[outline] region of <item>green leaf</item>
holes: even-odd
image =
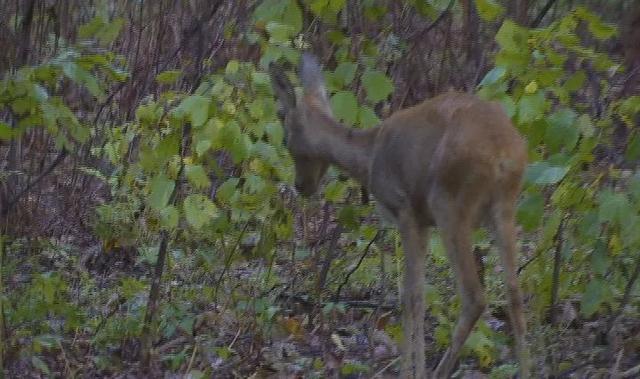
[[[521,123],[529,123],[534,121],[544,116],[544,113],[546,105],[544,91],[539,91],[534,94],[526,94],[522,96],[517,105],[518,115],[518,121]]]
[[[210,181],[208,176],[203,166],[199,165],[195,165],[187,164],[185,167],[186,176],[189,182],[194,188],[199,189],[207,189],[210,185]]]
[[[269,22],[266,27],[266,29],[270,36],[270,42],[275,43],[285,43],[289,41],[296,33],[293,27],[289,25],[276,22]]]
[[[549,87],[554,88],[561,79],[565,73],[563,69],[556,67],[545,67],[545,69],[537,72],[535,77],[538,83],[542,88]]]
[[[349,230],[356,230],[360,224],[359,215],[355,206],[351,205],[347,205],[338,211],[338,220],[340,224]]]
[[[475,0],[476,8],[481,18],[485,21],[493,21],[504,13],[505,10],[504,7],[497,3],[493,0]]]
[[[155,79],[159,84],[173,84],[177,82],[182,76],[183,75],[182,71],[178,70],[167,70],[157,75]]]
[[[31,362],[34,367],[38,370],[45,374],[49,375],[50,374],[50,370],[47,364],[39,357],[35,355],[34,354],[31,358]]]
[[[599,279],[592,279],[587,285],[583,294],[581,302],[581,313],[586,317],[592,316],[600,307],[610,292],[609,285],[606,281]]]
[[[262,192],[266,186],[266,181],[263,177],[254,174],[250,174],[246,176],[245,186],[244,186],[248,193],[255,194],[262,193]]]
[[[243,134],[239,124],[234,119],[224,124],[222,124],[218,131],[218,137],[215,142],[217,147],[227,150],[231,155],[235,163],[239,163],[246,158],[248,151],[248,147],[246,143],[245,135]]]
[[[219,186],[216,192],[216,197],[220,202],[224,203],[228,203],[235,192],[236,192],[239,181],[239,178],[232,178],[234,177],[228,179],[223,183]]]
[[[611,191],[612,190],[604,190],[598,195],[599,211],[599,220],[601,223],[608,222],[618,224],[625,223],[633,211],[628,198],[625,194]]]
[[[629,216],[621,226],[621,237],[624,247],[633,249],[637,249],[640,244],[640,233],[637,231],[640,230],[640,217],[636,214],[629,214]]]
[[[495,38],[498,43],[503,50],[514,52],[518,52],[521,50],[528,50],[527,37],[528,39],[528,33],[527,29],[520,26],[508,19],[503,22],[501,27],[498,31]]]
[[[200,379],[205,378],[205,373],[201,371],[196,369],[191,369],[186,377],[189,379]]]
[[[271,122],[266,124],[265,129],[268,139],[271,144],[275,146],[279,146],[282,144],[284,136],[284,131],[281,124],[278,122]]]
[[[46,89],[42,86],[36,83],[34,83],[32,87],[32,93],[31,95],[35,98],[38,103],[43,103],[49,99],[49,95]]]
[[[373,109],[367,106],[361,106],[358,111],[358,122],[361,127],[366,128],[370,128],[375,126],[379,124],[380,120],[377,116]]]
[[[335,23],[337,14],[344,8],[346,4],[346,0],[310,0],[309,6],[312,12],[317,16],[330,23]]]
[[[350,85],[354,78],[357,68],[357,64],[349,62],[340,62],[334,72],[334,77],[345,87]]]
[[[328,201],[333,202],[339,202],[343,200],[347,189],[347,186],[345,182],[338,180],[334,180],[325,186],[325,197]]]
[[[268,74],[263,72],[254,71],[251,75],[253,84],[256,86],[270,87],[271,84],[270,79]]]
[[[583,85],[586,80],[586,73],[582,70],[578,70],[568,78],[564,84],[565,91],[572,92],[581,89]]]
[[[179,218],[179,213],[177,207],[170,205],[160,210],[160,222],[162,226],[169,230],[173,230],[178,226]]]
[[[227,64],[225,70],[225,74],[228,75],[233,75],[237,73],[239,69],[239,61],[235,60],[230,60]]]
[[[330,103],[335,116],[338,120],[342,120],[348,124],[354,124],[357,120],[358,111],[358,107],[357,100],[353,93],[349,91],[341,91],[333,95],[330,100]]]
[[[151,103],[141,105],[137,108],[135,114],[137,120],[141,123],[151,124],[157,121],[162,115],[162,109],[158,104],[154,102],[149,102]]]
[[[76,83],[83,86],[88,89],[92,96],[99,98],[103,97],[104,93],[96,77],[91,74],[91,73],[78,65],[76,63],[67,61],[62,64],[62,68],[65,75],[70,79]]]
[[[631,179],[629,185],[629,193],[636,203],[640,203],[640,172],[636,172]]]
[[[578,118],[577,123],[577,127],[581,134],[586,137],[591,137],[595,134],[595,129],[592,121],[588,114],[583,114],[579,117]]]
[[[497,66],[499,67],[495,67],[487,73],[479,84],[480,87],[494,84],[501,80],[505,76],[506,70],[504,67]]]
[[[636,132],[632,136],[629,141],[625,153],[625,158],[630,161],[636,160],[640,158],[640,134]],[[1,139],[1,134],[0,137]]]
[[[591,266],[594,272],[600,275],[604,275],[609,267],[609,259],[606,244],[600,239],[598,239],[593,250],[591,254]]]
[[[274,166],[278,163],[279,157],[277,153],[275,148],[271,145],[265,142],[261,141],[257,141],[253,146],[252,150],[254,154],[258,157],[262,159],[262,161]]]
[[[591,12],[587,8],[580,6],[575,11],[576,15],[582,19],[587,22],[588,28],[592,35],[596,38],[600,40],[605,40],[610,38],[616,35],[617,31],[615,26],[604,23],[598,16]]]
[[[547,121],[550,126],[546,131],[545,138],[545,142],[552,153],[558,152],[563,148],[570,152],[575,146],[579,137],[579,130],[574,125],[578,115],[571,109],[567,108],[562,108],[548,116]]]
[[[494,100],[500,102],[508,117],[511,118],[515,116],[516,110],[516,106],[511,96],[505,94],[502,96],[500,96]]]
[[[558,166],[554,166],[547,162],[536,162],[529,165],[525,173],[525,182],[530,184],[547,185],[555,184],[564,178],[570,167]]]
[[[217,208],[214,203],[209,200],[206,196],[199,194],[193,194],[188,196],[185,199],[183,204],[185,216],[187,221],[193,228],[198,229],[200,228],[213,219],[217,214]]]
[[[628,117],[632,117],[640,111],[640,96],[632,96],[622,101],[620,105],[620,113]]]
[[[210,103],[210,99],[202,96],[196,95],[191,95],[184,99],[176,109],[175,112],[179,115],[186,114],[189,118],[194,128],[195,127],[200,127],[207,121],[208,117],[209,107]]]
[[[409,0],[409,4],[415,7],[418,12],[421,16],[426,17],[432,20],[436,18],[437,14],[437,11],[431,3],[430,1],[422,0]]]
[[[531,193],[526,195],[521,203],[519,204],[517,212],[517,221],[521,224],[525,231],[532,231],[539,227],[544,213],[544,199],[540,193]]]
[[[86,24],[80,26],[79,31],[80,38],[92,38],[94,37],[104,46],[109,44],[115,40],[124,24],[124,19],[120,18],[115,18],[110,22],[101,16],[96,16]]]
[[[296,34],[301,32],[303,24],[303,18],[302,11],[299,6],[297,0],[289,0],[287,3],[281,16],[281,22],[285,23],[291,26]]]
[[[254,19],[261,22],[265,24],[271,21],[279,21],[284,13],[286,8],[290,3],[290,1],[274,0],[263,0],[256,8],[253,15]]]
[[[178,133],[172,133],[165,136],[158,144],[153,151],[153,157],[158,161],[165,162],[171,158],[177,155],[179,151],[180,137]]]
[[[367,70],[362,77],[362,83],[367,94],[367,98],[373,103],[376,103],[387,98],[392,92],[394,87],[392,81],[382,72],[375,70]]]
[[[160,174],[150,180],[149,186],[149,190],[148,203],[151,208],[159,211],[165,208],[170,198],[175,186],[175,181],[168,179],[164,174]]]
[[[13,136],[13,129],[9,125],[5,123],[0,121],[0,139],[7,141],[11,139]]]
[[[364,376],[358,374],[365,374],[370,372],[371,368],[369,365],[355,361],[349,361],[351,362],[346,362],[341,366],[340,370],[340,374],[346,377],[359,377]]]

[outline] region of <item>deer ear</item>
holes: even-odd
[[[269,66],[269,70],[272,86],[277,97],[283,107],[287,111],[296,107],[296,98],[294,88],[281,66],[273,62]]]
[[[304,89],[306,95],[310,95],[314,100],[319,102],[328,109],[330,109],[328,102],[326,90],[321,67],[316,57],[310,53],[304,52],[300,64],[300,73],[301,79]]]

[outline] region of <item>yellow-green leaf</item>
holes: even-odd
[[[393,82],[383,73],[376,70],[369,70],[364,73],[362,77],[362,82],[367,94],[367,98],[373,103],[376,103],[387,98],[393,90]]]
[[[504,13],[505,10],[504,7],[497,3],[493,0],[475,0],[476,8],[481,18],[486,21],[493,21]]]

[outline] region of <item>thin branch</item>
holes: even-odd
[[[548,0],[547,2],[533,21],[531,23],[529,27],[534,28],[538,27],[550,9],[554,4],[557,0]]]
[[[452,8],[455,3],[455,0],[450,0],[447,6],[438,16],[432,23],[423,29],[415,32],[410,35],[407,39],[411,40],[415,39],[419,37],[424,37],[425,34],[429,32],[439,24],[445,17],[449,15]]]
[[[58,155],[50,165],[44,170],[33,180],[29,183],[17,194],[14,197],[7,201],[0,214],[3,216],[6,216],[11,208],[20,200],[20,198],[26,194],[43,179],[55,169],[65,158],[68,154],[67,150],[63,148]]]
[[[616,379],[620,378],[620,376],[619,369],[622,358],[624,354],[624,349],[625,348],[621,349],[617,355],[615,362],[611,370],[610,378],[612,379]]]
[[[250,223],[248,220],[244,225],[233,246],[227,253],[227,257],[225,259],[224,267],[217,280],[214,291],[214,299],[217,304],[218,292],[220,287],[223,279],[227,272],[230,267],[231,263],[236,251],[237,251],[239,246]]]
[[[522,265],[519,267],[517,271],[518,275],[520,275],[523,270],[530,264],[542,255],[546,250],[547,249],[540,249],[535,255],[529,259]]]
[[[332,237],[328,248],[327,257],[323,264],[317,279],[316,286],[317,303],[320,304],[322,300],[321,292],[325,285],[329,270],[332,262],[336,256],[336,251],[337,243],[343,231],[343,227],[339,224],[338,224],[333,231]]]
[[[147,302],[141,335],[141,343],[142,355],[141,364],[144,370],[148,370],[151,362],[151,350],[153,343],[153,338],[154,334],[151,327],[154,321],[158,305],[162,283],[162,279],[171,235],[168,230],[164,229],[160,233],[160,242],[157,259],[155,265]],[[182,135],[182,141],[179,152],[180,160],[180,164],[175,184],[169,199],[168,204],[175,205],[181,188],[180,179],[183,175],[185,166],[184,157],[188,149],[188,145],[190,140],[190,126],[187,124],[183,126]]]
[[[622,314],[624,309],[630,300],[633,288],[636,282],[640,276],[640,257],[636,262],[634,270],[626,286],[621,302],[617,311],[610,319],[607,326],[607,333],[610,333],[614,326],[616,321]]]
[[[621,377],[623,378],[627,378],[636,377],[639,373],[640,375],[640,365],[638,365],[634,367],[622,373],[621,372]]]
[[[391,361],[375,374],[374,375],[372,378],[377,378],[382,376],[382,374],[394,364],[400,360],[401,358],[402,357],[398,356]]]
[[[371,247],[376,240],[383,235],[384,231],[379,229],[374,236],[367,245],[364,250],[364,251],[356,265],[350,270],[343,281],[339,286],[334,296],[334,300],[335,302],[339,301],[340,296],[342,289],[348,282],[351,276],[361,265],[364,259],[367,255]]]
[[[560,268],[562,262],[561,255],[563,247],[563,243],[564,219],[562,219],[559,224],[555,238],[556,238],[556,247],[554,253],[554,260],[551,295],[549,311],[549,320],[553,326],[559,318],[555,316],[558,312],[558,300]]]

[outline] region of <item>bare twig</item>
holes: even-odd
[[[557,0],[548,0],[547,2],[533,21],[531,22],[530,27],[533,28],[537,28],[556,1]]]
[[[189,363],[186,369],[184,374],[184,378],[186,379],[193,366],[197,350],[197,343],[194,343],[193,351],[189,361]]]
[[[141,334],[142,355],[141,364],[144,369],[148,369],[150,364],[151,354],[151,349],[153,342],[152,324],[154,321],[159,299],[163,273],[168,249],[170,234],[167,230],[160,231],[160,244],[156,261],[144,318],[144,322]],[[180,179],[183,175],[185,163],[183,158],[187,150],[188,144],[190,140],[190,127],[187,123],[183,128],[179,154],[180,158],[180,165],[176,181],[168,203],[175,205],[180,189]]]
[[[233,246],[231,250],[227,251],[227,255],[223,269],[218,278],[216,282],[214,293],[214,298],[217,303],[217,297],[219,288],[222,283],[222,281],[231,264],[233,258],[236,252],[249,225],[249,220],[244,225]]]
[[[419,30],[415,32],[406,39],[411,40],[424,37],[425,34],[429,32],[434,28],[447,16],[448,16],[452,8],[455,3],[455,0],[450,0],[447,6],[438,16],[433,22],[423,29]]]
[[[400,357],[397,357],[391,361],[380,370],[373,375],[372,378],[377,378],[379,377],[387,370],[398,361],[402,357],[398,356]]]
[[[2,216],[6,216],[11,208],[20,200],[20,198],[26,194],[35,186],[55,169],[65,158],[68,154],[67,150],[63,148],[58,155],[50,165],[46,168],[34,179],[30,182],[19,192],[12,198],[7,200],[6,204],[2,207],[1,214]]]
[[[337,243],[342,233],[343,229],[341,225],[337,225],[334,230],[331,238],[330,243],[328,248],[327,257],[323,263],[319,274],[317,279],[316,286],[317,303],[320,304],[322,300],[321,292],[325,285],[329,270],[332,262],[337,255],[336,251]]]
[[[542,255],[542,253],[546,251],[546,249],[541,249],[532,257],[527,260],[523,265],[518,268],[517,273],[519,274],[530,264]]]
[[[622,358],[623,357],[624,349],[621,349],[618,354],[615,361],[614,365],[611,369],[611,379],[616,379],[620,377],[619,369]]]
[[[347,284],[351,276],[361,265],[365,257],[367,256],[370,249],[373,244],[377,239],[383,235],[384,231],[379,229],[374,236],[367,245],[364,250],[357,263],[348,273],[341,284],[338,287],[334,296],[334,301],[337,302],[339,301],[341,292],[343,287]]]
[[[5,351],[4,346],[6,339],[7,333],[5,333],[6,323],[5,325],[4,308],[4,281],[2,273],[4,272],[5,241],[5,236],[0,233],[0,372],[4,372],[4,355]]]
[[[639,373],[640,375],[640,365],[638,365],[621,373],[621,377],[623,378],[627,378],[636,377]]]
[[[242,328],[243,327],[239,327],[237,332],[228,347],[229,350],[232,349],[233,346],[237,340],[241,332]]]
[[[628,303],[631,297],[632,291],[636,282],[640,276],[640,259],[637,259],[635,267],[627,283],[624,294],[618,309],[614,315],[610,318],[607,327],[607,333],[610,333],[614,326],[616,321],[622,314],[624,309]]]
[[[559,224],[555,238],[556,238],[556,245],[554,253],[554,260],[551,295],[549,311],[549,320],[554,326],[558,317],[555,316],[559,313],[558,309],[558,300],[559,282],[562,250],[563,246],[563,242],[564,219],[562,219]]]

